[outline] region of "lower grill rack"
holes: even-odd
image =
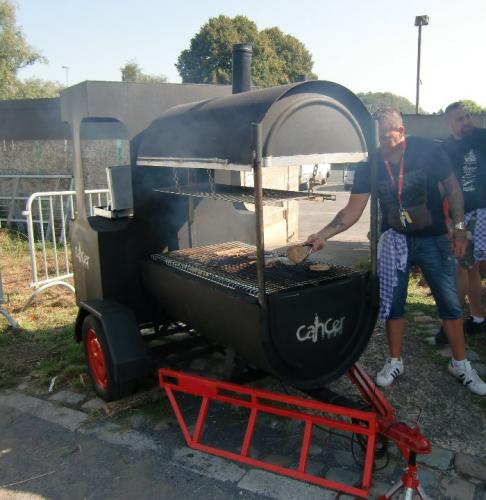
[[[152,260],[182,272],[232,290],[241,292],[253,297],[258,297],[258,289],[256,265],[256,250],[254,246],[239,242],[228,242],[185,249],[164,253],[158,253],[151,256]],[[289,265],[278,260],[279,255],[271,252],[266,252],[265,281],[265,292],[269,295],[293,289],[314,286],[356,275],[360,272],[348,267],[329,264],[329,269],[325,271],[310,271],[308,262],[295,265]]]

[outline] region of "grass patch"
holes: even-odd
[[[370,271],[371,269],[371,263],[369,258],[361,258],[356,261],[353,265],[354,268],[361,271]]]
[[[0,264],[5,300],[4,306],[21,327],[17,330],[12,329],[4,317],[0,314],[0,388],[13,387],[27,377],[35,385],[46,390],[51,379],[56,376],[56,388],[72,388],[81,386],[80,375],[86,372],[83,348],[74,341],[73,330],[77,309],[73,294],[63,287],[52,287],[40,293],[28,309],[22,310],[33,290],[30,285],[32,280],[28,242],[24,234],[0,228]],[[47,268],[53,270],[55,265],[54,253],[52,246],[47,245]]]
[[[436,315],[435,304],[434,300],[428,287],[424,282],[421,274],[417,272],[412,272],[409,279],[407,303],[407,308],[410,312],[415,311],[420,311],[427,315]]]
[[[433,297],[420,272],[415,271],[411,273],[408,290],[407,307],[408,316],[412,317],[414,313],[419,312],[425,315],[433,317],[439,321],[435,304]],[[440,346],[432,345],[425,341],[424,329],[418,325],[414,325],[414,335],[422,340],[425,344],[432,360],[439,365],[444,366],[448,363],[448,359],[439,354],[439,350],[446,346]],[[476,352],[480,358],[479,362],[486,365],[486,340],[485,335],[470,336],[466,334],[466,345],[467,349]],[[484,310],[486,310],[486,296],[483,295],[482,301]],[[466,304],[465,311],[465,315],[468,315],[468,308]],[[481,406],[486,406],[486,401],[482,401]],[[483,279],[483,287],[486,285]],[[427,330],[430,326],[424,328]]]
[[[0,229],[0,268],[7,302],[5,306],[20,326],[20,330],[12,330],[4,317],[0,315],[0,388],[13,387],[28,377],[31,382],[45,392],[52,378],[56,377],[56,389],[66,388],[83,393],[91,389],[86,384],[87,377],[84,353],[81,345],[75,342],[73,334],[74,321],[77,311],[74,296],[64,288],[56,287],[43,291],[27,310],[22,311],[23,306],[31,294],[31,276],[29,251],[26,236],[16,232]],[[410,316],[417,312],[437,318],[434,300],[420,273],[413,271],[410,277],[407,309]],[[436,346],[425,343],[425,330],[414,324],[412,334],[426,344],[431,360],[443,366],[448,360],[439,354]],[[479,337],[467,337],[468,347],[478,353],[482,363],[486,364],[486,344],[484,335]],[[160,409],[149,404],[144,410],[150,415],[155,415]],[[364,260],[356,264],[359,269],[369,269],[369,262]],[[49,250],[48,266],[52,266],[54,261],[52,246]],[[486,407],[484,398],[478,403]]]

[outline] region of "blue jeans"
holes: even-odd
[[[408,256],[405,271],[398,271],[398,283],[393,292],[393,296],[389,319],[401,319],[404,315],[409,277],[410,266],[415,264],[419,266],[430,288],[438,309],[439,317],[444,320],[453,320],[461,318],[463,313],[457,293],[456,278],[456,263],[451,248],[451,244],[446,235],[426,237],[413,237],[407,236]]]

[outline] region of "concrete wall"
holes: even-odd
[[[72,174],[72,163],[73,153],[71,140],[2,140],[0,144],[0,174]],[[105,166],[129,163],[129,141],[119,139],[105,140],[83,140],[81,149],[82,160],[85,167],[86,187],[89,189],[106,187]],[[39,189],[32,181],[30,185],[23,183],[24,192],[30,193]],[[9,186],[0,181],[0,194],[9,194]],[[44,182],[41,186],[43,190],[49,189],[49,185]],[[54,187],[57,183],[52,179],[51,183]]]
[[[16,196],[13,207],[13,219],[23,219],[21,214],[25,207],[26,200],[33,192],[68,190],[71,186],[71,178],[58,178],[59,174],[66,174],[72,176],[72,141],[64,139],[58,140],[0,140],[0,174],[15,174],[54,175],[54,177],[43,178],[22,179],[18,184],[15,178],[4,177],[0,179],[0,219],[6,219],[11,209],[11,198],[14,192]],[[109,139],[97,140],[92,140],[83,140],[81,151],[84,166],[86,189],[107,188],[105,169],[106,166],[129,163],[129,141],[118,139]]]
[[[0,152],[0,171],[3,173],[26,173],[31,174],[54,173],[71,173],[70,165],[72,158],[72,153],[70,145],[70,141],[64,140],[3,140]]]
[[[415,135],[435,139],[444,139],[451,134],[445,121],[445,117],[442,113],[441,115],[404,115],[403,117],[407,136],[408,135]],[[473,115],[473,121],[475,125],[482,128],[486,128],[486,114],[482,114],[480,115]]]

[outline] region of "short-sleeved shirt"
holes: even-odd
[[[406,139],[406,147],[403,160],[404,166],[403,189],[401,195],[401,205],[411,218],[411,223],[406,223],[405,228],[400,219],[400,206],[397,187],[400,164],[390,164],[390,169],[394,179],[392,183],[383,159],[382,155],[378,152],[377,165],[377,192],[382,214],[382,231],[392,228],[401,233],[418,237],[425,237],[448,233],[443,208],[443,198],[438,184],[452,174],[452,168],[449,160],[440,144],[432,140],[411,136]],[[371,175],[369,163],[365,163],[356,169],[352,193],[356,194],[371,193]]]
[[[447,153],[452,163],[453,168],[463,191],[465,212],[469,212],[478,208],[486,208],[486,129],[475,128],[467,137],[457,140],[451,135],[443,144],[444,149]]]

